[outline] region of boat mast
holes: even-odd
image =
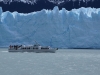
[[[40,45],[36,42],[35,40],[36,45]]]

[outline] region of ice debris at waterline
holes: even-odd
[[[6,12],[2,12],[2,8],[0,8],[0,45],[1,47],[8,46],[11,44],[34,44],[34,41],[36,41],[42,45],[44,46],[48,46],[62,48],[100,48],[100,7],[99,9],[91,8],[86,8],[74,9],[70,11],[68,11],[65,9],[59,10],[58,7],[54,7],[54,9],[52,10],[47,10],[43,9],[43,10],[26,14],[15,12],[12,13],[8,11]]]

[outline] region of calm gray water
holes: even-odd
[[[94,50],[78,49],[68,49],[64,50],[66,49],[59,50],[55,53],[11,53],[7,52],[7,48],[0,48],[0,75],[100,75],[100,50]]]

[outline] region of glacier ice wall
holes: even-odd
[[[58,7],[54,7],[54,9],[52,10],[46,10],[44,9],[40,11],[36,12],[34,12],[26,14],[15,12],[12,13],[8,11],[3,13],[2,8],[0,8],[0,45],[1,47],[5,46],[9,46],[11,44],[30,44],[34,44],[34,41],[36,41],[42,45],[44,46],[48,46],[48,45],[53,47],[64,48],[100,48],[100,9],[90,8],[86,8],[74,9],[70,11],[68,11],[65,9],[59,10]]]

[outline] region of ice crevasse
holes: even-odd
[[[100,48],[100,8],[96,9],[97,8],[85,8],[83,7],[78,9],[74,9],[70,11],[68,11],[65,9],[59,10],[59,9],[56,5],[53,10],[48,10],[44,9],[40,11],[28,13],[26,14],[27,13],[9,12],[10,11],[3,12],[2,8],[0,6],[0,47],[6,47],[12,44],[16,45],[17,44],[26,44],[24,45],[34,44],[34,41],[36,41],[40,44],[44,46],[49,46],[61,48]]]

